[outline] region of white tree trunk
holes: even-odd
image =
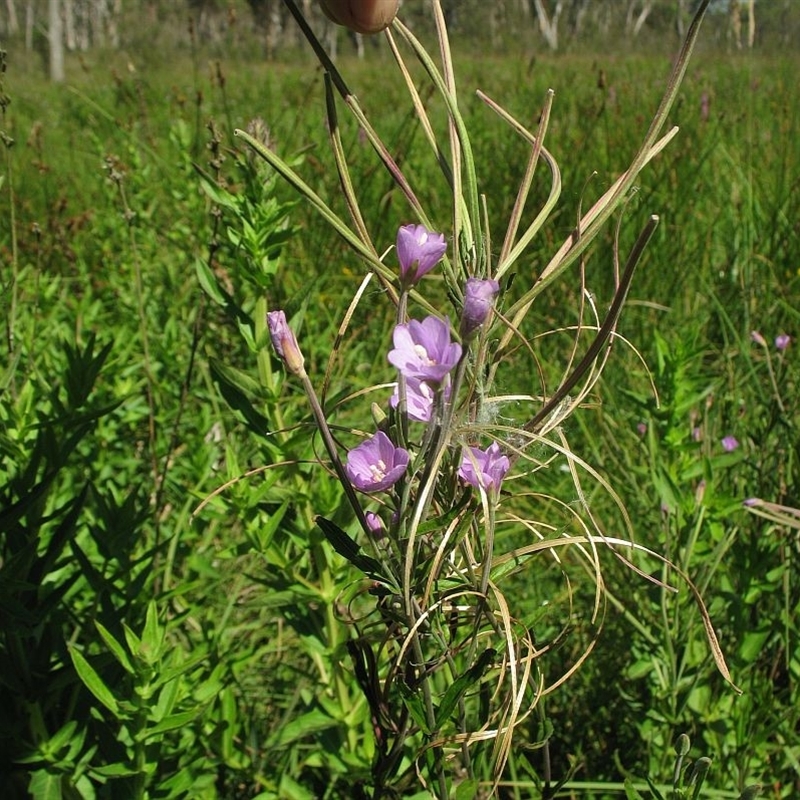
[[[25,49],[28,51],[32,50],[33,44],[33,35],[35,20],[35,15],[34,0],[27,0],[25,12]]]
[[[545,6],[543,0],[534,0],[534,5],[537,15],[540,30],[550,48],[555,51],[558,47],[558,22],[564,6],[563,0],[558,0],[552,15],[549,15]]]
[[[754,45],[756,29],[755,14],[755,0],[749,0],[748,5],[748,48],[752,49]]]
[[[635,22],[632,27],[631,33],[634,38],[638,35],[645,23],[653,8],[654,0],[646,0],[643,4],[643,6]]]
[[[63,36],[67,50],[72,51],[76,50],[77,44],[75,22],[75,13],[74,0],[63,0],[63,7],[64,11],[63,18]]]
[[[15,0],[6,0],[7,18],[7,24],[6,32],[9,36],[13,36],[19,32],[19,23],[16,9]]]
[[[266,41],[267,58],[271,60],[274,56],[283,36],[283,24],[281,16],[281,5],[277,2],[273,1],[268,10]]]
[[[65,78],[64,53],[64,44],[60,3],[59,0],[48,0],[48,26],[50,79],[55,82],[63,82]]]
[[[740,7],[739,0],[730,0],[729,10],[730,20],[730,33],[737,49],[741,49],[742,45],[741,34],[741,28]]]

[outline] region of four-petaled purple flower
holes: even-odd
[[[492,309],[496,297],[500,289],[500,285],[496,280],[486,279],[470,278],[466,281],[464,303],[460,327],[461,336],[465,339],[473,335],[486,321]]]
[[[384,491],[396,483],[406,471],[409,463],[409,454],[405,449],[395,446],[384,432],[380,431],[370,438],[348,452],[345,473],[355,488],[366,493]]]
[[[774,343],[776,348],[780,351],[785,351],[789,345],[791,341],[791,337],[786,334],[779,334],[775,339]]]
[[[727,435],[721,440],[721,444],[723,448],[726,452],[731,452],[735,450],[739,447],[739,442],[735,437],[731,435]]]
[[[288,370],[295,375],[300,375],[303,371],[304,359],[294,334],[287,322],[284,310],[268,311],[267,318],[268,326],[272,343],[277,354],[284,362]]]
[[[425,226],[411,224],[399,228],[396,242],[396,246],[400,269],[401,280],[407,286],[413,285],[440,261],[447,249],[447,245],[444,235],[430,231]]]
[[[462,462],[458,472],[460,478],[474,487],[499,492],[502,481],[510,466],[510,461],[502,452],[498,443],[494,442],[484,451],[474,447],[467,447],[462,457]]]
[[[461,357],[462,349],[460,344],[451,341],[449,323],[434,316],[430,316],[421,321],[413,320],[406,324],[399,324],[394,328],[393,340],[395,348],[387,354],[389,362],[399,370],[407,380],[423,381],[432,386],[439,385]]]

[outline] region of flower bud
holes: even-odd
[[[354,2],[347,0],[318,0],[324,13],[335,23],[346,26],[357,33],[368,34],[377,33],[390,25],[396,16],[400,0],[358,0]]]
[[[385,533],[383,523],[380,517],[372,511],[367,511],[365,517],[368,528],[377,541],[381,539]]]
[[[487,319],[492,309],[496,297],[500,289],[499,283],[492,279],[469,278],[466,284],[463,311],[460,326],[460,331],[462,338],[466,339],[474,335]]]
[[[267,313],[268,325],[272,343],[278,355],[284,362],[289,372],[296,375],[301,375],[304,371],[304,359],[294,334],[287,322],[284,311],[278,310]]]

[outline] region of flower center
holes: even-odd
[[[386,463],[380,458],[377,463],[369,465],[369,470],[374,482],[382,481],[386,475]]]
[[[414,351],[417,356],[422,364],[426,366],[431,366],[436,365],[436,362],[430,358],[428,352],[423,345],[419,344],[414,344]]]

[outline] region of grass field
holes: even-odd
[[[271,145],[343,219],[346,214],[329,142],[322,74],[305,56],[290,64],[182,57],[169,64],[113,54],[71,64],[66,86],[51,87],[22,53],[10,52],[5,76],[0,206],[5,361],[0,406],[0,781],[11,798],[364,798],[380,748],[347,640],[356,640],[364,575],[333,550],[312,520],[319,513],[353,532],[340,485],[316,462],[327,461],[303,396],[272,353],[263,317],[267,308],[291,311],[318,392],[341,321],[367,268],[305,200],[255,161],[232,132],[260,117]],[[798,555],[800,469],[797,337],[800,333],[800,105],[797,56],[698,52],[668,120],[680,133],[644,171],[622,216],[618,239],[623,262],[650,213],[661,220],[640,262],[602,376],[557,434],[573,460],[536,453],[543,466],[507,486],[499,511],[498,548],[521,547],[532,536],[580,535],[586,517],[607,537],[629,537],[669,559],[679,573],[655,559],[631,555],[636,569],[601,546],[602,589],[584,557],[544,557],[527,571],[508,576],[506,595],[545,651],[535,666],[544,687],[555,686],[520,725],[499,789],[501,797],[658,797],[688,797],[673,784],[676,739],[690,736],[689,760],[713,759],[700,797],[734,798],[758,782],[765,798],[793,798],[800,792],[800,669]],[[628,165],[657,106],[671,65],[665,54],[483,58],[456,52],[457,80],[496,258],[528,156],[525,142],[475,97],[479,88],[534,129],[549,87],[556,92],[546,144],[561,168],[562,198],[504,285],[504,308],[519,299],[587,209]],[[590,342],[592,307],[601,318],[613,299],[616,216],[585,256],[538,297],[524,324],[528,343],[505,356],[497,373],[497,393],[539,396],[558,382]],[[429,214],[433,227],[452,238],[452,199],[386,51],[338,65]],[[374,387],[393,380],[384,355],[394,322],[394,309],[374,283],[352,316],[328,383],[326,407],[343,448],[369,426]],[[415,215],[357,127],[340,106],[342,144],[370,234],[381,252]],[[678,574],[691,579],[708,610],[739,696],[716,668],[696,598]],[[395,797],[427,797],[404,750]],[[479,796],[491,783],[491,757],[477,746],[476,781],[454,797]],[[546,200],[551,184],[539,167],[524,214],[531,219]],[[445,108],[423,92],[435,129],[444,130]],[[518,428],[525,412],[512,404],[495,423]],[[428,299],[446,302],[446,284],[434,275]]]

